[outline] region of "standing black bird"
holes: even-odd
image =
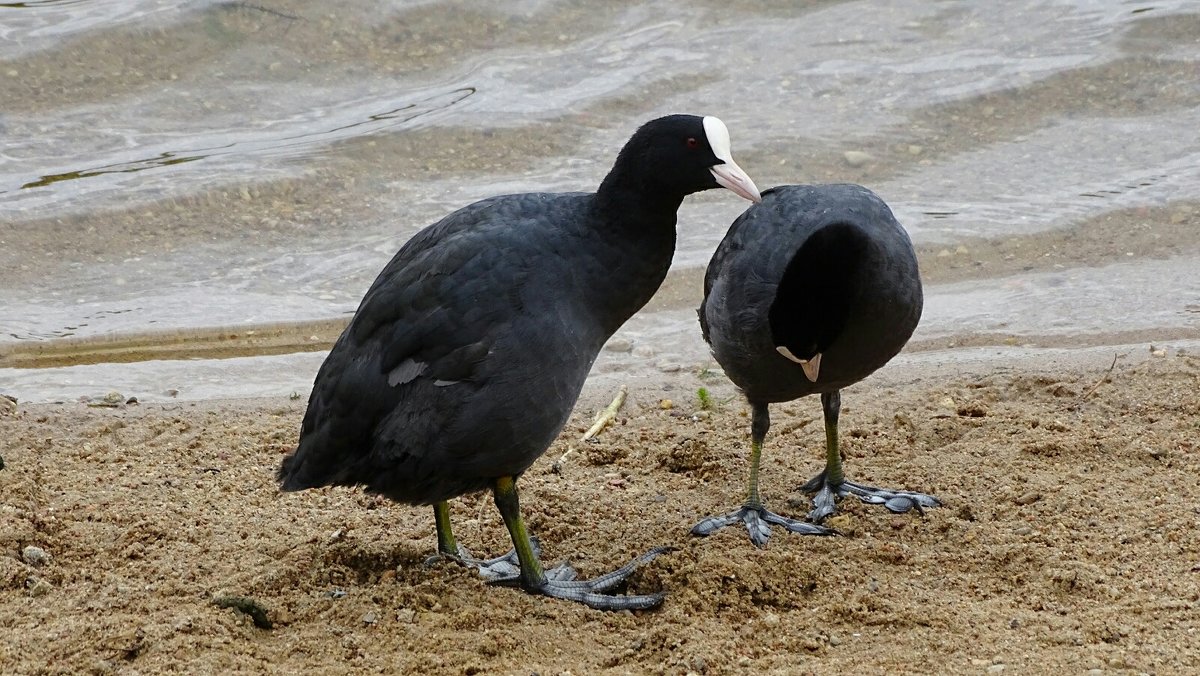
[[[765,509],[759,496],[758,477],[762,444],[769,428],[768,405],[820,392],[824,414],[827,448],[825,469],[801,488],[815,495],[809,519],[818,523],[835,511],[835,499],[851,493],[866,502],[885,505],[895,513],[939,505],[937,499],[924,494],[876,488],[844,480],[838,444],[840,390],[869,376],[899,352],[912,334],[921,316],[923,297],[915,253],[906,233],[881,198],[860,185],[783,186],[764,191],[761,204],[753,205],[734,222],[707,267],[704,299],[698,313],[704,337],[732,381],[742,389],[752,408],[752,444],[748,495],[743,507],[733,513],[703,519],[691,532],[705,536],[722,527],[743,521],[757,547],[766,545],[771,522],[801,534],[827,534],[833,531],[816,524],[785,518]]]
[[[598,609],[650,608],[661,603],[662,595],[614,596],[599,593],[620,583],[635,567],[663,550],[655,550],[619,570],[589,581],[574,581],[574,572],[565,567],[544,571],[520,514],[515,480],[546,450],[565,424],[593,362],[606,340],[655,293],[669,269],[676,238],[676,212],[687,194],[723,186],[748,199],[760,200],[756,186],[732,159],[727,128],[718,118],[674,115],[647,122],[630,138],[596,193],[531,193],[493,197],[464,207],[423,230],[406,243],[379,275],[317,374],[295,452],[285,458],[277,476],[285,492],[329,485],[358,485],[399,502],[434,506],[439,552],[454,559],[460,552],[451,530],[447,499],[489,488],[512,538],[521,573],[507,580],[531,592],[581,602]]]

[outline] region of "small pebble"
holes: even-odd
[[[671,362],[663,362],[658,365],[658,369],[662,372],[667,373],[675,373],[682,370],[682,364]]]
[[[365,614],[362,618],[362,622],[367,625],[374,625],[378,620],[377,612],[371,611]]]
[[[647,345],[639,345],[632,350],[632,354],[637,357],[648,358],[655,356],[655,350],[651,347]]]
[[[843,156],[847,164],[852,167],[861,167],[869,162],[874,158],[869,154],[862,151],[846,151]]]
[[[397,612],[397,620],[402,623],[410,624],[414,622],[416,614],[412,609],[402,609]]]
[[[661,409],[666,410],[671,410],[673,407],[673,401],[669,399],[662,399],[659,403]]]
[[[1015,499],[1015,503],[1022,506],[1031,504],[1040,500],[1042,496],[1040,493],[1030,491]]]
[[[988,667],[987,670],[988,673],[996,674],[1001,673],[1006,669],[1006,665],[1002,663],[998,664],[994,664]]]
[[[50,562],[51,558],[49,554],[44,549],[34,546],[26,546],[22,551],[22,559],[28,564],[36,566],[42,566]]]
[[[624,353],[631,352],[633,348],[633,344],[632,341],[626,338],[614,338],[609,340],[604,349],[611,352]]]
[[[52,589],[52,585],[44,579],[38,578],[31,583],[29,591],[30,595],[34,597],[39,597],[47,595]]]

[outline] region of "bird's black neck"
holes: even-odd
[[[675,216],[685,196],[676,191],[664,190],[657,186],[651,177],[645,176],[642,172],[626,170],[619,162],[605,178],[596,193],[596,203],[603,213],[630,224],[640,223],[648,225],[654,222],[667,223],[672,230],[675,224]]]
[[[683,195],[667,195],[651,190],[614,168],[594,195],[592,206],[592,222],[598,230],[593,247],[611,252],[595,259],[608,261],[608,267],[592,287],[593,302],[606,331],[610,334],[649,301],[665,277],[673,256],[676,240],[676,213],[683,199]]]

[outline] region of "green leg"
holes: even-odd
[[[747,496],[744,506],[760,510],[763,507],[758,487],[762,447],[770,425],[768,405],[755,402],[752,406],[752,441],[750,461],[750,469]]]
[[[840,411],[840,390],[829,393],[822,393],[821,398],[824,416],[827,449],[826,458],[825,483],[829,486],[835,488],[841,485],[844,479],[838,440],[838,422]]]
[[[519,582],[522,588],[528,592],[581,603],[598,610],[643,610],[661,605],[663,594],[612,596],[602,593],[616,586],[625,580],[641,565],[670,550],[670,547],[657,547],[616,570],[585,581],[575,579],[576,572],[564,563],[551,570],[550,575],[543,569],[521,516],[514,476],[502,476],[493,481],[494,501],[509,531],[520,567]],[[510,579],[495,581],[501,585],[515,581]]]
[[[448,501],[442,501],[433,505],[435,520],[439,553],[455,557],[460,556],[456,540],[452,530],[449,514]]]
[[[840,410],[840,391],[822,394],[826,439],[826,465],[823,471],[804,485],[801,490],[815,494],[813,498],[814,509],[808,513],[810,520],[819,522],[836,512],[836,498],[853,495],[868,504],[881,504],[894,513],[903,513],[915,508],[921,513],[925,507],[934,507],[941,504],[934,496],[914,492],[879,488],[846,480],[843,471],[838,439],[838,421]]]
[[[519,499],[513,476],[503,476],[494,480],[493,486],[494,500],[512,539],[520,567],[521,585],[528,590],[538,590],[546,587],[547,579],[542,566],[534,550],[527,530],[520,513]]]
[[[759,489],[759,476],[763,443],[770,427],[768,404],[751,401],[752,413],[750,469],[746,500],[741,508],[727,514],[708,517],[696,524],[691,531],[694,535],[706,536],[724,527],[739,523],[744,524],[753,543],[760,548],[765,546],[770,536],[770,524],[779,525],[794,533],[824,535],[834,532],[827,528],[781,516],[764,508]]]

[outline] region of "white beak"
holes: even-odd
[[[757,203],[761,203],[761,195],[754,183],[732,158],[728,130],[722,121],[715,117],[707,116],[702,119],[707,138],[715,156],[724,163],[710,167],[710,171],[719,185],[746,199]]]
[[[712,166],[710,170],[718,184],[732,191],[736,194],[744,198],[757,203],[761,203],[760,193],[753,181],[736,163],[729,160],[723,164]]]

